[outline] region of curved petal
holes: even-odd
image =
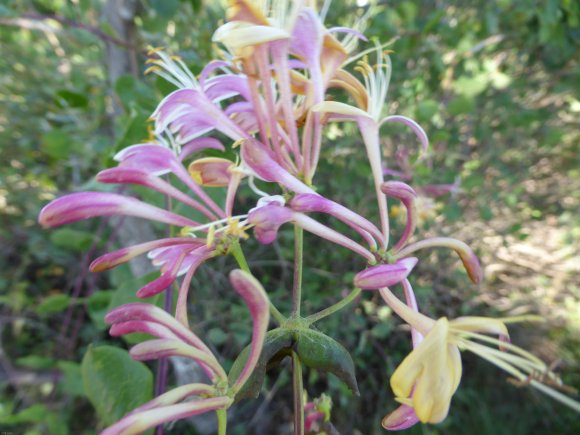
[[[248,216],[248,222],[252,225],[254,225],[254,232],[257,239],[260,243],[265,244],[273,243],[276,239],[279,227],[285,223],[290,222],[293,218],[293,214],[292,210],[285,207],[273,204],[257,208],[250,212]]]
[[[170,314],[158,307],[150,304],[140,303],[132,303],[123,305],[112,310],[105,316],[105,322],[111,325],[136,320],[141,321],[154,322],[166,327],[175,334],[182,340],[209,354],[212,354],[208,347],[189,329],[180,323]]]
[[[179,160],[182,161],[192,154],[198,151],[205,149],[214,149],[222,151],[225,151],[225,148],[222,143],[218,140],[214,138],[208,137],[200,137],[202,138],[197,138],[183,145],[179,156]]]
[[[157,248],[179,245],[192,245],[193,247],[204,246],[206,243],[205,239],[194,239],[187,237],[182,238],[169,238],[156,240],[128,247],[102,255],[96,259],[90,264],[89,269],[92,272],[101,272],[113,268],[130,260],[135,257],[146,253]]]
[[[325,101],[312,107],[311,110],[314,112],[322,112],[336,114],[345,116],[347,120],[354,120],[359,117],[367,118],[372,119],[372,117],[365,111],[353,106],[344,103],[332,101]]]
[[[237,269],[230,273],[229,278],[232,285],[237,292],[244,300],[250,312],[253,322],[253,331],[250,352],[248,359],[242,371],[232,387],[234,392],[238,391],[244,384],[252,373],[261,353],[269,321],[269,300],[261,284],[251,275],[244,271]]]
[[[39,223],[44,227],[54,227],[94,217],[120,215],[137,217],[179,226],[199,226],[199,223],[187,218],[140,201],[134,198],[113,193],[93,192],[80,192],[67,195],[52,201],[42,209],[39,215]]]
[[[225,409],[231,404],[232,400],[227,397],[217,397],[213,398],[204,399],[173,405],[160,407],[142,412],[128,415],[113,425],[101,432],[101,435],[129,435],[141,433],[147,430],[163,423],[190,417],[219,409]]]
[[[435,237],[422,240],[418,242],[407,245],[397,253],[396,258],[402,258],[418,250],[426,248],[435,248],[440,247],[449,248],[455,251],[459,256],[472,282],[479,284],[483,278],[483,271],[477,257],[471,248],[463,242],[453,238],[441,237]]]
[[[188,167],[188,171],[194,181],[200,185],[211,187],[223,187],[228,185],[232,175],[230,169],[236,165],[231,161],[226,159],[215,157],[208,157],[195,160]]]
[[[175,388],[132,410],[128,415],[131,415],[142,412],[147,410],[161,407],[175,404],[189,397],[202,395],[207,396],[211,394],[214,390],[214,387],[210,385],[199,383],[193,383],[180,386]]]
[[[222,380],[227,379],[227,375],[214,357],[202,351],[179,340],[171,339],[155,339],[140,343],[132,347],[129,352],[132,358],[139,361],[143,361],[162,358],[169,356],[180,356],[189,358],[208,367]]]
[[[124,184],[135,184],[145,186],[156,191],[175,199],[199,211],[211,220],[216,220],[217,216],[210,211],[202,204],[192,198],[154,174],[135,168],[129,168],[120,166],[113,168],[107,169],[100,172],[96,175],[96,180],[103,183]]]
[[[402,282],[410,273],[417,263],[418,259],[414,257],[409,257],[398,261],[393,264],[383,264],[375,266],[372,266],[356,274],[353,282],[355,286],[362,289],[377,289],[390,286]]]
[[[385,123],[401,123],[411,128],[411,129],[415,134],[420,141],[422,146],[420,151],[423,153],[427,152],[429,145],[429,141],[427,135],[423,129],[418,123],[411,119],[407,117],[398,115],[393,115],[382,119],[379,123],[380,126]]]
[[[357,231],[366,239],[370,234],[381,242],[383,238],[379,229],[368,220],[347,208],[318,194],[298,194],[288,204],[293,210],[301,212],[322,212],[333,216]]]
[[[382,425],[386,430],[393,431],[405,430],[413,426],[419,422],[419,419],[414,411],[413,407],[403,404],[395,410],[385,416],[382,421]]]
[[[437,423],[443,420],[447,415],[451,399],[458,386],[461,375],[461,360],[457,346],[448,343],[449,323],[445,317],[438,320],[418,347],[413,350],[403,361],[391,376],[391,386],[397,397],[404,400],[412,394],[412,404],[418,418],[423,422]]]
[[[315,191],[293,176],[275,161],[270,152],[266,147],[259,142],[254,140],[246,140],[241,147],[241,155],[244,162],[257,176],[266,181],[278,183],[290,190],[296,193],[315,193]]]
[[[133,168],[152,173],[156,175],[162,175],[171,171],[172,167],[172,163],[175,158],[174,154],[171,150],[160,144],[136,144],[123,149],[114,156],[114,160],[119,162],[119,166]]]

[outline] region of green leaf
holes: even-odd
[[[76,92],[65,89],[59,91],[55,94],[58,99],[57,101],[60,106],[67,106],[75,108],[84,108],[88,106],[88,99],[86,95],[81,93]]]
[[[69,295],[63,294],[57,294],[46,297],[42,300],[35,310],[39,315],[46,315],[63,311],[65,309],[70,305],[71,299]]]
[[[438,103],[433,100],[426,100],[419,103],[416,110],[416,115],[419,121],[429,121],[437,113],[438,109]]]
[[[46,417],[49,412],[46,406],[41,404],[35,404],[21,411],[16,414],[10,415],[0,415],[0,424],[7,425],[11,425],[23,423],[35,422],[40,422],[44,421]]]
[[[62,371],[62,377],[58,384],[64,393],[70,396],[83,396],[85,395],[81,370],[81,367],[79,363],[68,361],[58,361],[57,367]]]
[[[42,135],[41,142],[41,149],[49,156],[55,159],[66,159],[70,154],[73,144],[71,137],[67,132],[59,129],[54,129]]]
[[[84,389],[90,401],[95,408],[99,417],[104,424],[109,425],[118,420],[131,410],[151,399],[153,390],[153,375],[143,363],[132,360],[127,351],[111,346],[102,346],[96,347],[90,346],[84,357],[81,366]]]
[[[338,342],[326,335],[320,332],[312,330],[299,330],[295,349],[301,360],[306,366],[334,374],[336,376],[345,383],[354,394],[359,395],[355,372],[354,364],[349,352]]]
[[[262,351],[255,368],[252,374],[238,393],[235,398],[236,402],[244,398],[253,399],[258,397],[262,386],[267,369],[276,364],[289,354],[293,343],[293,338],[294,332],[291,330],[279,328],[267,332]],[[233,385],[241,373],[249,356],[250,346],[247,346],[238,356],[234,362],[228,376],[230,385]]]
[[[82,231],[66,228],[61,228],[51,232],[50,237],[51,243],[60,248],[75,252],[81,252],[85,251],[91,247],[95,240],[94,234]]]
[[[172,18],[176,13],[179,7],[179,0],[150,0],[151,6],[159,16],[168,19]]]
[[[29,355],[16,359],[16,364],[19,366],[26,367],[32,369],[38,370],[49,369],[55,366],[55,361],[51,358],[43,356],[33,355]]]
[[[466,96],[458,96],[458,97],[449,102],[447,109],[450,114],[455,116],[462,114],[466,114],[474,111],[475,107],[475,102],[474,98]]]
[[[460,77],[454,82],[453,87],[456,92],[461,95],[468,97],[473,97],[485,91],[489,83],[488,75],[484,73],[478,74],[472,77],[466,76],[465,75]]]
[[[89,298],[87,302],[87,309],[88,313],[92,320],[95,326],[99,329],[105,329],[107,325],[105,324],[104,319],[114,294],[114,291],[108,290],[101,290],[92,294]]]
[[[132,108],[129,115],[123,119],[123,125],[127,125],[120,138],[115,145],[115,150],[119,151],[128,146],[138,143],[144,142],[148,138],[147,127],[147,123],[150,113],[142,109]]]

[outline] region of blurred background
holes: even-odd
[[[158,228],[139,222],[105,219],[83,222],[48,232],[35,222],[40,208],[53,198],[72,191],[99,189],[92,177],[99,170],[112,165],[115,151],[148,138],[147,118],[172,86],[153,75],[144,76],[147,46],[162,47],[182,57],[196,74],[216,53],[210,37],[224,16],[224,2],[203,0],[4,0],[0,1],[0,415],[0,430],[17,434],[93,434],[151,396],[156,364],[132,366],[123,350],[109,361],[99,354],[97,344],[127,349],[127,342],[108,337],[102,318],[106,310],[132,300],[144,274],[155,273],[145,258],[105,274],[88,274],[87,266],[98,254],[148,237]],[[471,243],[485,267],[485,280],[477,289],[468,280],[456,257],[442,250],[420,252],[420,267],[413,275],[421,309],[432,317],[468,315],[507,316],[538,313],[546,322],[514,325],[512,341],[551,363],[569,386],[580,388],[580,232],[579,83],[580,3],[572,0],[377,1],[333,1],[327,25],[347,25],[367,13],[367,37],[391,41],[393,72],[387,104],[388,111],[417,119],[432,140],[428,159],[417,161],[417,140],[404,129],[384,127],[382,140],[390,177],[411,183],[421,193],[419,236],[449,235]],[[368,293],[356,304],[317,325],[353,352],[361,396],[356,398],[333,376],[306,369],[306,385],[311,398],[327,393],[334,402],[332,421],[342,434],[379,434],[381,417],[396,407],[388,382],[393,370],[410,350],[409,334],[379,299]],[[463,354],[464,375],[447,420],[438,426],[416,426],[409,434],[579,434],[578,415],[525,386],[512,385],[505,373],[470,354]],[[224,258],[202,268],[194,280],[190,311],[191,326],[210,342],[228,368],[252,333],[245,310],[231,295],[226,275],[235,264]],[[360,137],[353,125],[333,124],[328,129],[317,181],[320,192],[374,219],[374,195]],[[289,368],[285,364],[270,371],[259,400],[239,403],[231,412],[230,433],[290,433],[292,414]],[[352,256],[306,235],[305,314],[329,305],[350,290],[353,274]],[[289,312],[292,250],[291,228],[274,246],[262,247],[250,241],[245,247],[252,268],[283,312]],[[167,434],[212,434],[214,416],[173,424]],[[170,366],[170,385],[182,384],[196,372],[176,359]],[[111,396],[110,377],[101,377],[103,365],[125,385],[123,402]],[[395,235],[401,231],[404,211],[392,204]],[[247,191],[242,191],[241,208],[254,201]],[[140,381],[122,375],[139,372]]]

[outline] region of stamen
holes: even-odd
[[[269,194],[259,189],[255,184],[255,177],[251,174],[248,178],[248,184],[252,191],[258,195],[258,196],[265,197],[270,196]]]

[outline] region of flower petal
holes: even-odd
[[[231,161],[226,159],[214,157],[209,157],[196,160],[191,163],[188,168],[189,173],[196,183],[204,186],[213,187],[222,187],[228,185],[232,175],[230,169],[234,167],[234,163]]]
[[[203,365],[210,368],[221,380],[227,379],[227,375],[223,369],[212,355],[187,344],[180,340],[170,339],[153,339],[138,344],[132,347],[129,352],[132,358],[139,361],[144,361],[171,356],[178,356],[190,358]]]
[[[290,222],[293,218],[293,213],[291,209],[273,203],[273,204],[260,207],[255,209],[248,214],[248,222],[252,225],[254,225],[254,233],[258,241],[263,244],[268,244],[273,243],[276,239],[279,227],[285,223]]]
[[[418,259],[414,257],[409,257],[398,261],[394,264],[384,264],[370,267],[358,273],[354,279],[354,285],[359,288],[364,289],[377,289],[390,286],[399,283],[407,278],[407,277],[417,263]]]
[[[131,435],[138,434],[163,423],[190,417],[219,409],[227,408],[231,404],[232,400],[227,397],[216,397],[214,398],[202,399],[194,401],[173,405],[161,407],[129,415],[125,417],[118,422],[104,430],[100,435]]]
[[[325,101],[312,107],[311,110],[314,112],[322,112],[335,114],[342,115],[347,119],[354,120],[359,117],[367,118],[372,119],[372,117],[365,111],[353,106],[344,103],[332,101]]]
[[[426,239],[407,245],[396,254],[398,258],[404,257],[418,250],[425,248],[432,248],[441,247],[453,249],[459,256],[464,266],[471,281],[478,284],[483,280],[483,271],[477,257],[471,248],[463,242],[453,238],[440,237]]]
[[[419,419],[416,414],[413,407],[403,404],[395,410],[390,413],[384,417],[382,421],[382,425],[386,430],[395,431],[403,430],[411,427],[418,423]]]
[[[247,140],[242,144],[241,155],[244,162],[257,176],[266,181],[278,183],[290,190],[296,193],[315,193],[314,190],[307,186],[302,182],[293,176],[279,164],[275,160],[268,149],[264,145],[257,141],[253,140]]]
[[[253,322],[253,331],[250,352],[248,359],[242,371],[232,387],[234,391],[238,391],[244,384],[252,373],[261,353],[269,321],[269,300],[261,284],[251,275],[244,271],[238,269],[231,272],[229,276],[230,281],[233,287],[244,300],[250,312]]]
[[[113,193],[93,192],[80,192],[64,196],[51,202],[42,209],[39,215],[39,222],[44,227],[54,227],[98,216],[122,215],[143,218],[179,226],[199,226],[199,223],[179,215],[142,202],[134,198]]]
[[[374,237],[379,240],[383,239],[382,234],[378,228],[368,220],[347,208],[335,202],[325,198],[317,194],[298,194],[288,203],[293,210],[301,212],[320,212],[329,214],[333,216],[349,226],[359,232],[364,231],[363,236],[370,233]]]
[[[461,361],[458,347],[448,343],[449,323],[446,318],[442,318],[437,321],[432,329],[425,337],[424,341],[408,355],[394,372],[391,378],[391,386],[398,398],[404,399],[412,395],[413,408],[419,419],[423,422],[437,423],[443,420],[447,415],[451,399],[458,386],[461,375]]]
[[[167,312],[156,306],[150,304],[140,303],[129,303],[116,308],[109,312],[105,317],[105,322],[112,325],[125,322],[136,320],[148,321],[157,323],[166,327],[179,337],[179,339],[184,341],[199,349],[211,354],[209,348],[190,330],[179,322]]]
[[[194,239],[187,237],[181,238],[169,238],[156,240],[128,247],[102,255],[96,259],[90,264],[89,269],[92,272],[101,272],[108,270],[126,262],[138,256],[146,253],[157,248],[179,245],[192,245],[193,247],[204,246],[206,243],[205,239]]]

